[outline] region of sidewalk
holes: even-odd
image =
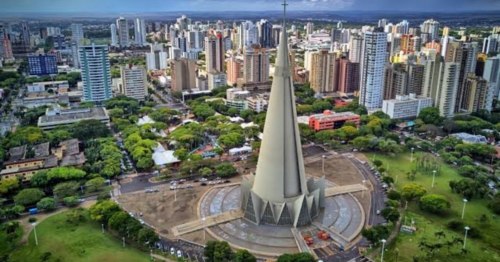
[[[157,260],[171,262],[177,262],[173,260],[162,256],[156,254],[152,254],[153,257]]]

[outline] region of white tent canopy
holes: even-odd
[[[244,146],[240,148],[233,148],[229,150],[229,155],[234,155],[247,153],[252,152],[252,148],[249,146]]]
[[[158,146],[154,149],[154,153],[152,154],[152,158],[155,164],[155,165],[159,166],[163,166],[163,165],[175,163],[179,162],[181,161],[174,156],[174,151],[172,150],[165,150],[163,146],[162,145],[158,143]]]

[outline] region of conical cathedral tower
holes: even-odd
[[[291,74],[291,70],[285,19],[284,20],[279,45],[270,97],[263,136],[256,173],[243,181],[241,185],[241,207],[244,212],[244,218],[256,224],[288,225],[293,227],[309,225],[318,214],[320,208],[324,207],[325,189],[324,177],[316,182],[313,178],[306,182],[306,177],[300,139],[295,102],[294,89]],[[286,15],[286,0],[284,6]]]

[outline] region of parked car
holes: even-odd
[[[170,250],[170,253],[171,255],[175,255],[175,248],[172,247]]]
[[[182,258],[182,251],[181,250],[177,250],[177,256],[178,258]]]
[[[188,188],[193,188],[193,185],[191,184],[189,184],[185,187]]]
[[[207,186],[207,183],[203,182],[199,185],[203,186]]]

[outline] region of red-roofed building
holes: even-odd
[[[350,121],[354,122],[358,128],[359,127],[360,121],[360,116],[351,112],[343,112],[339,113],[333,112],[329,110],[325,110],[323,114],[319,114],[313,115],[309,117],[309,125],[313,130],[318,131],[336,129],[341,128],[345,122]]]

